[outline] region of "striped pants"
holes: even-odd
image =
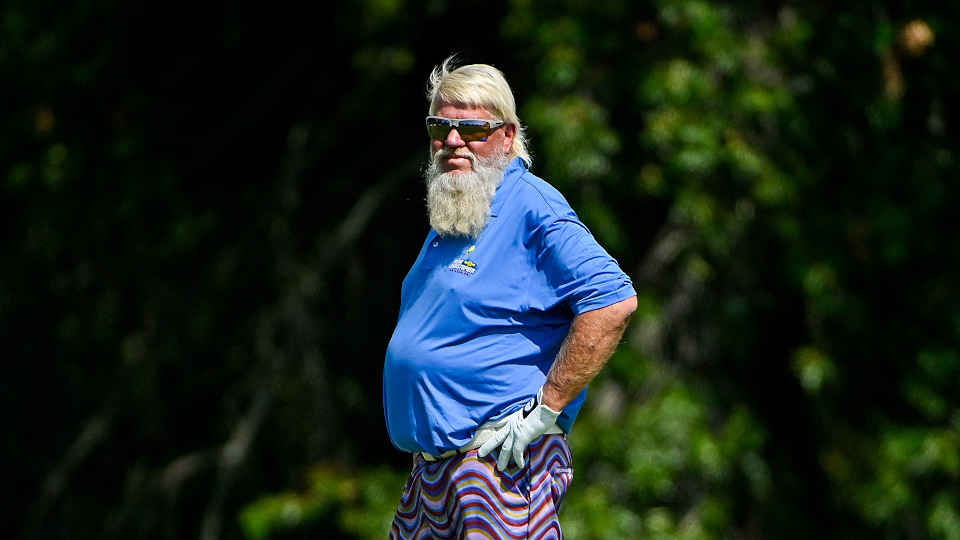
[[[390,540],[559,540],[562,536],[557,516],[573,474],[570,451],[564,434],[542,436],[526,449],[527,464],[521,470],[513,461],[504,473],[496,470],[497,449],[484,458],[479,458],[475,450],[431,463],[419,457],[407,482],[389,536]]]

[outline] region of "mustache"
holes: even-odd
[[[465,158],[474,163],[477,157],[469,150],[465,148],[443,147],[441,150],[434,154],[434,160],[437,161],[441,159],[457,157],[458,158]]]

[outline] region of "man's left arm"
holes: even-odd
[[[549,372],[542,390],[542,403],[554,411],[559,412],[576,398],[588,384],[599,372],[613,353],[623,334],[631,316],[637,306],[636,295],[612,305],[579,314],[573,319],[570,330]]]
[[[524,466],[524,451],[531,441],[542,435],[555,424],[561,410],[574,400],[603,367],[615,349],[637,304],[636,296],[631,297],[609,306],[581,313],[574,318],[569,331],[540,391],[524,408],[508,417],[506,424],[480,447],[479,456],[484,457],[497,447],[501,448],[497,461],[498,470],[504,471],[512,458],[520,468]]]

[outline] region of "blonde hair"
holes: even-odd
[[[442,102],[484,108],[498,119],[515,125],[517,130],[509,156],[510,160],[518,156],[529,168],[533,161],[527,149],[525,131],[517,115],[514,96],[503,74],[491,65],[483,64],[474,64],[455,67],[455,55],[445,60],[433,70],[430,76],[427,96],[430,102],[429,114],[434,115]]]

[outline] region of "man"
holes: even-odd
[[[425,175],[431,229],[417,259],[403,283],[399,319],[386,353],[384,373],[384,411],[391,440],[398,449],[413,453],[414,467],[406,486],[390,534],[390,539],[561,538],[557,512],[572,476],[571,459],[566,438],[585,397],[586,386],[611,356],[637,303],[630,279],[598,244],[558,191],[526,170],[531,161],[511,90],[502,74],[490,65],[468,65],[453,70],[450,58],[431,73],[427,122],[432,158]]]

